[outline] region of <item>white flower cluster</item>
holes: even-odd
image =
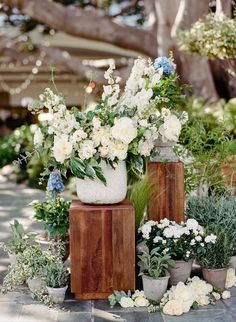
[[[134,294],[130,297],[125,296],[121,298],[119,303],[123,308],[136,307],[147,307],[149,304],[149,302],[144,293],[144,291],[142,291],[136,290]]]
[[[213,286],[196,276],[192,277],[194,278],[188,280],[187,284],[182,283],[184,282],[179,282],[176,286],[172,286],[170,290],[165,293],[161,301],[161,306],[163,309],[163,313],[170,315],[181,315],[188,312],[195,302],[198,306],[204,306],[209,304],[213,295],[217,299],[220,299],[220,294],[216,292],[213,292]]]

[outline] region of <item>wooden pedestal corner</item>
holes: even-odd
[[[71,267],[71,290],[75,295],[76,299],[106,299],[115,290],[135,290],[135,219],[133,206],[127,201],[114,205],[87,205],[83,204],[78,201],[73,201],[70,210],[70,245]]]

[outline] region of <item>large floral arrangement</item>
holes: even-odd
[[[182,126],[187,120],[187,113],[178,114],[175,109],[184,102],[183,87],[178,84],[178,76],[175,72],[175,66],[171,60],[164,57],[158,57],[154,63],[150,60],[139,58],[135,61],[129,78],[122,92],[119,84],[121,79],[114,75],[115,66],[111,65],[104,76],[108,84],[103,86],[104,91],[98,105],[92,110],[81,111],[77,108],[67,109],[64,97],[48,88],[40,95],[38,100],[34,100],[28,107],[32,113],[40,113],[46,108],[52,117],[42,129],[37,130],[34,137],[35,148],[38,153],[46,153],[49,157],[46,174],[56,168],[65,175],[68,169],[77,177],[83,179],[87,177],[92,179],[96,178],[105,181],[100,165],[102,160],[114,167],[121,161],[126,160],[130,171],[137,176],[143,173],[145,165],[145,159],[155,153],[155,144],[156,140],[177,142]]]
[[[165,218],[157,222],[152,220],[148,221],[143,225],[139,228],[140,238],[139,248],[142,252],[142,248],[148,247],[149,250],[159,247],[160,251],[163,255],[166,254],[170,254],[173,260],[183,260],[187,261],[192,258],[196,257],[197,253],[202,253],[202,249],[204,249],[206,245],[216,242],[216,238],[217,238],[214,234],[206,235],[205,234],[203,227],[199,225],[195,219],[188,219],[185,223],[183,222],[179,224],[173,221],[171,221]]]

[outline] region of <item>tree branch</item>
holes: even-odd
[[[120,16],[127,12],[131,9],[135,7],[138,1],[139,0],[131,0],[131,3],[125,7],[120,10],[121,11],[116,14],[112,16],[114,18],[118,16]]]
[[[45,24],[50,27],[64,32],[71,35],[81,37],[88,39],[102,41],[116,45],[123,48],[130,49],[154,57],[156,50],[155,42],[153,45],[152,33],[135,27],[121,25],[104,15],[103,11],[96,9],[84,9],[73,6],[64,6],[58,3],[46,0],[4,0],[1,2],[12,8],[17,7],[23,14],[27,15],[36,20]]]

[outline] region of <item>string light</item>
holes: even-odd
[[[37,74],[38,74],[39,70],[43,63],[43,58],[45,57],[46,53],[42,51],[39,56],[31,70],[31,72],[21,84],[16,87],[12,87],[8,85],[8,83],[4,80],[2,76],[0,74],[0,84],[2,88],[5,92],[7,92],[12,95],[16,95],[20,94],[23,90],[26,90],[34,79]],[[13,69],[15,65],[12,63],[11,62],[8,66]],[[23,62],[23,64],[27,64],[28,63],[28,59],[24,59]],[[31,56],[30,59],[32,59]]]

